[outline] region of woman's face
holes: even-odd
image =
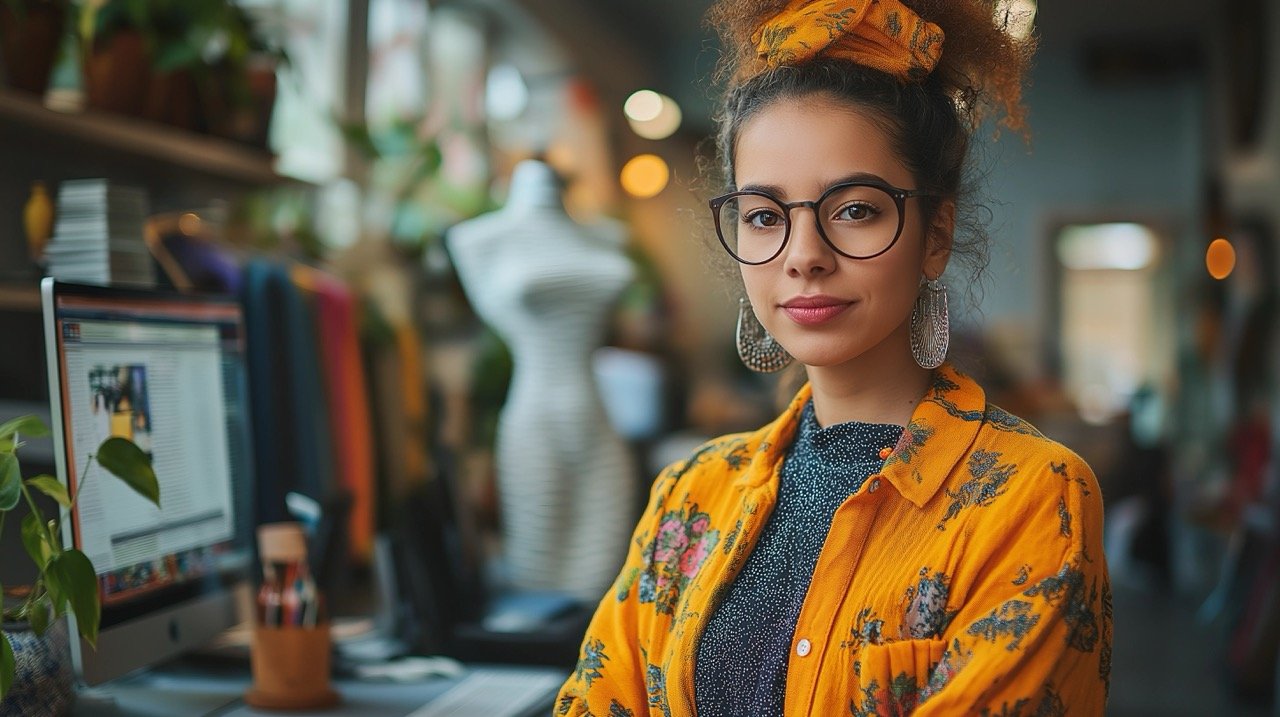
[[[791,355],[808,367],[837,366],[872,354],[909,361],[909,320],[922,275],[936,279],[945,268],[950,248],[952,205],[945,202],[930,232],[924,227],[919,198],[907,198],[901,237],[887,252],[870,259],[852,259],[836,253],[819,235],[812,208],[791,208],[791,231],[783,253],[764,265],[740,265],[746,290],[760,322]],[[914,177],[894,153],[887,134],[860,112],[829,98],[810,97],[774,102],[747,120],[740,129],[735,153],[735,181],[739,190],[763,189],[784,202],[816,200],[832,185],[851,179],[877,179],[904,190],[918,189]],[[867,211],[827,199],[820,208],[829,222],[846,221]]]

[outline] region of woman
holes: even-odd
[[[588,627],[577,668],[562,690],[556,710],[567,715],[1102,714],[1110,667],[1110,594],[1101,541],[1102,499],[1092,471],[1078,456],[986,401],[981,387],[942,361],[947,339],[946,295],[940,279],[952,257],[981,257],[984,235],[954,231],[966,215],[960,197],[970,134],[985,107],[1000,107],[1012,127],[1022,119],[1018,87],[1029,50],[1001,31],[990,3],[967,0],[813,0],[751,2],[728,0],[711,11],[727,47],[728,89],[721,114],[719,150],[733,191],[711,201],[722,244],[739,263],[748,301],[739,319],[739,350],[748,366],[773,371],[795,357],[809,378],[782,416],[756,432],[717,439],[659,475],[620,576]]]

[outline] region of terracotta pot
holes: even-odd
[[[134,30],[120,30],[97,42],[85,63],[85,85],[88,107],[134,116],[142,116],[146,102],[151,70],[149,55],[142,35]]]
[[[273,60],[251,63],[248,72],[248,81],[252,103],[252,125],[243,137],[244,141],[264,149],[268,148],[270,127],[277,95],[277,64]]]
[[[265,149],[268,145],[270,125],[277,93],[276,62],[271,57],[252,58],[244,70],[223,68],[216,75],[207,99],[209,129],[212,134]],[[244,72],[242,76],[232,75],[236,72]]]
[[[197,83],[189,70],[179,70],[173,72],[153,74],[148,85],[143,115],[148,119],[192,131],[203,129],[203,118],[201,114]]]
[[[5,624],[0,627],[0,639],[8,638],[15,654],[16,665],[14,680],[9,692],[0,703],[0,717],[52,717],[68,714],[73,694],[73,670],[66,619],[58,619],[51,624],[43,636],[38,636],[24,624]]]
[[[0,47],[3,51],[3,62],[8,85],[17,89],[42,95],[45,91],[63,39],[66,10],[66,0],[25,0],[21,14],[17,14],[6,4],[0,4]]]

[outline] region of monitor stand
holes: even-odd
[[[378,597],[377,614],[374,619],[374,628],[370,634],[348,640],[336,641],[335,647],[338,655],[344,661],[360,664],[371,663],[382,663],[411,654],[411,645],[402,635],[416,635],[416,626],[409,621],[410,613],[402,603],[401,597],[404,593],[396,575],[393,551],[389,538],[383,533],[375,537],[374,552],[374,574]]]

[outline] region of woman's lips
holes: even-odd
[[[798,324],[809,326],[818,325],[831,320],[851,306],[852,302],[826,297],[798,297],[785,303],[781,307],[791,320]]]

